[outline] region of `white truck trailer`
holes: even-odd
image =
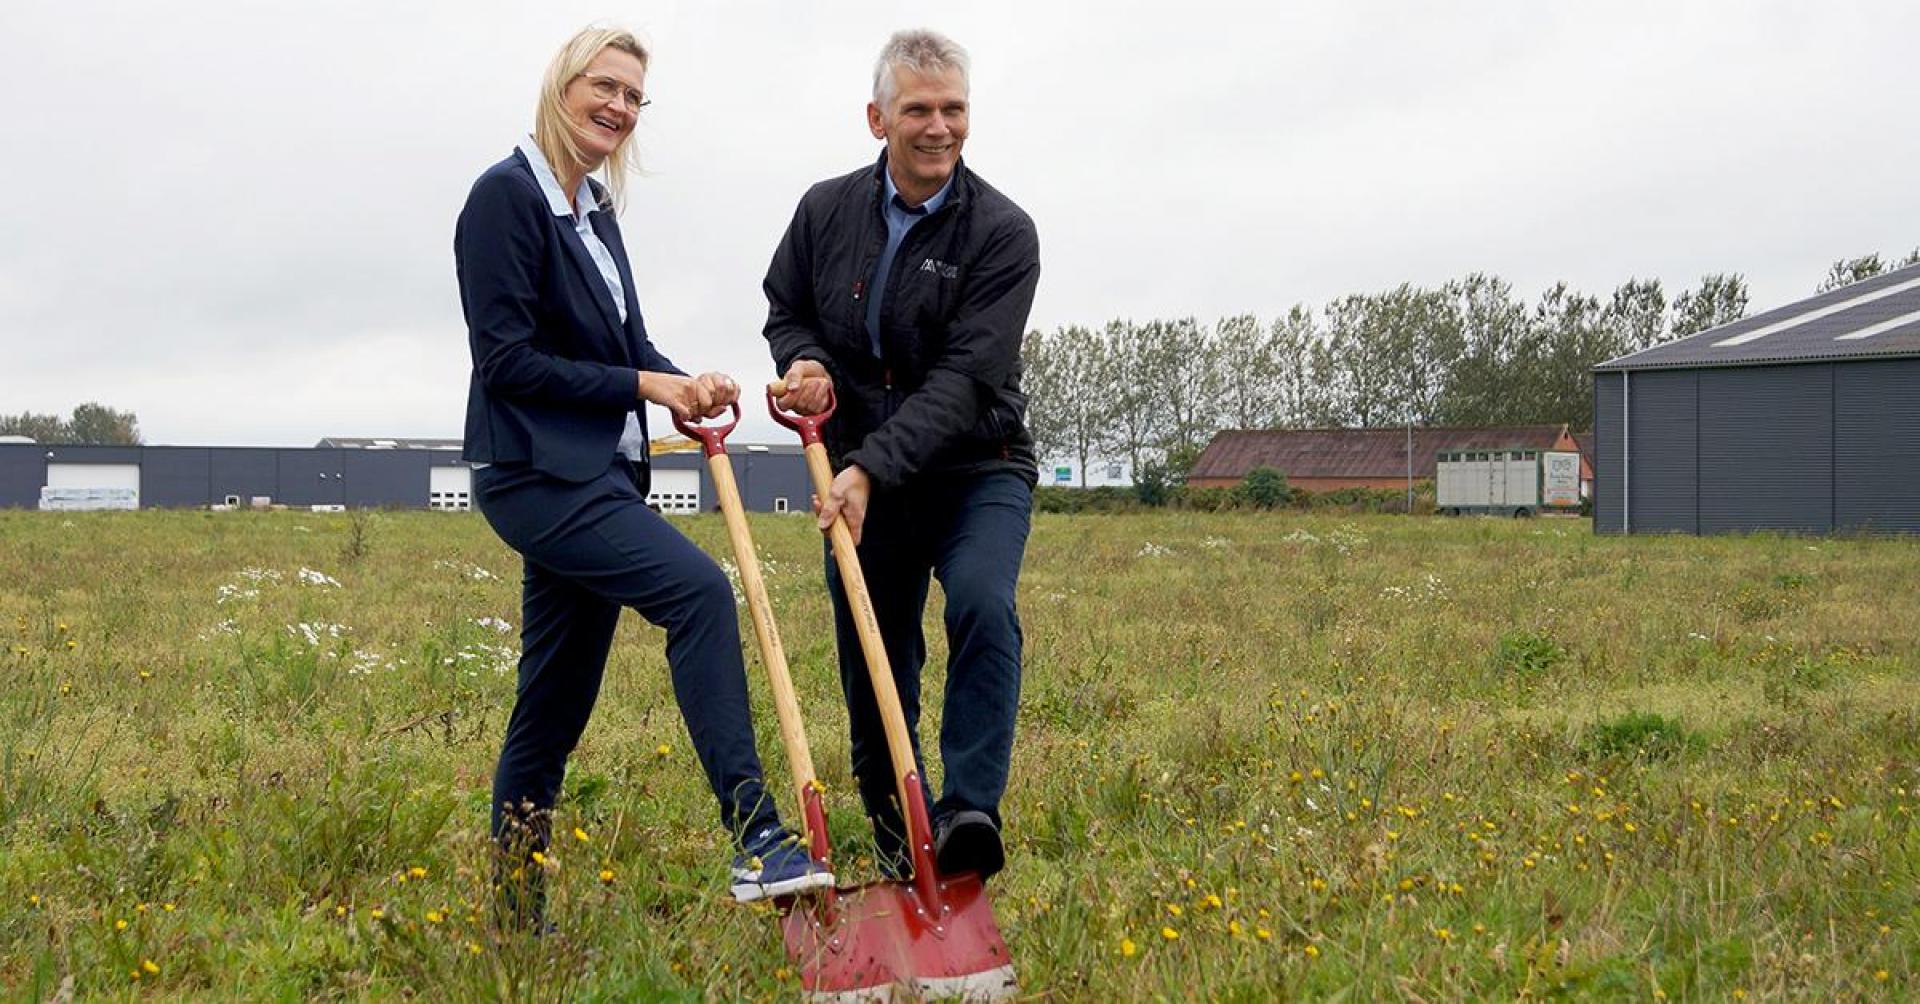
[[[1436,476],[1436,510],[1443,515],[1477,514],[1522,517],[1546,513],[1578,514],[1580,507],[1580,458],[1577,452],[1530,449],[1449,450],[1438,454]]]

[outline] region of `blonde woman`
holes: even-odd
[[[742,901],[801,892],[833,884],[782,825],[764,789],[750,718],[732,586],[715,563],[645,503],[649,480],[644,402],[652,402],[681,417],[716,417],[739,396],[735,381],[717,372],[690,377],[662,355],[647,336],[614,209],[630,168],[630,137],[646,99],[647,49],[620,29],[588,29],[577,34],[553,57],[542,82],[533,133],[475,182],[455,229],[456,268],[473,361],[463,457],[473,464],[477,505],[499,537],[524,558],[522,649],[516,696],[494,780],[491,830],[506,853],[506,871],[546,845],[565,767],[593,708],[621,607],[630,607],[667,632],[666,653],[677,703],[735,846],[731,892]],[[543,898],[536,880],[531,889],[507,883],[514,920],[541,927]]]

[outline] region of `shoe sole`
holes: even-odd
[[[798,894],[833,887],[836,880],[832,873],[818,872],[778,882],[764,884],[756,880],[736,880],[730,890],[737,901],[742,903]]]
[[[984,880],[1004,868],[1004,846],[997,831],[992,826],[982,823],[957,826],[949,833],[939,849],[935,865],[942,875],[952,875],[975,872]]]

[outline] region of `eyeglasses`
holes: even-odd
[[[610,101],[623,97],[627,106],[636,111],[653,103],[640,92],[614,77],[590,73],[582,73],[578,76],[587,80],[595,96],[601,100]]]

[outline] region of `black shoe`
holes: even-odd
[[[935,828],[935,864],[940,875],[951,876],[971,872],[976,873],[983,881],[1003,868],[1005,858],[1003,844],[997,827],[986,813],[976,810],[961,810],[943,818]]]

